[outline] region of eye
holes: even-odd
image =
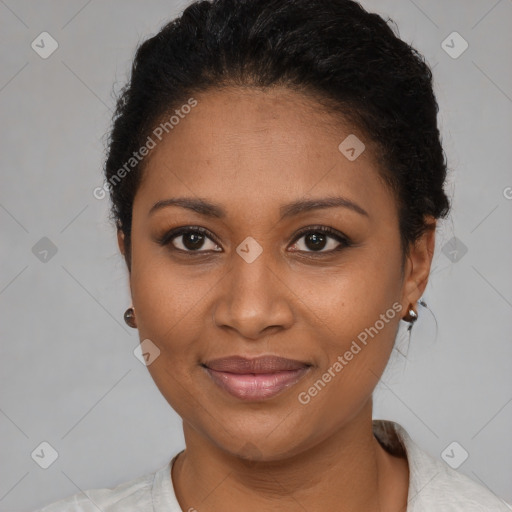
[[[315,253],[329,253],[341,250],[342,249],[351,245],[349,239],[340,233],[333,229],[325,226],[313,226],[311,227],[303,228],[296,236],[291,250],[296,251]],[[301,243],[297,242],[302,239],[303,237],[305,241]],[[329,250],[322,250],[327,248]]]
[[[158,241],[162,246],[171,245],[174,250],[191,253],[193,252],[200,253],[212,251],[220,252],[221,250],[215,241],[213,236],[207,229],[200,227],[189,226],[178,228],[167,233]],[[203,248],[206,244],[206,250],[198,250]],[[210,245],[205,241],[210,240]]]
[[[179,251],[191,254],[194,253],[223,252],[215,240],[215,236],[206,229],[199,226],[185,226],[169,231],[157,241],[161,246],[170,246],[171,250]],[[345,236],[332,228],[324,226],[312,226],[301,229],[295,236],[292,247],[292,252],[297,252],[320,253],[322,254],[335,252],[351,245],[350,240]],[[304,242],[299,241],[304,237]]]

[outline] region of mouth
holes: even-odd
[[[266,356],[250,359],[239,356],[233,356],[225,358],[218,359],[201,364],[213,381],[220,389],[241,400],[254,401],[269,399],[296,384],[309,370],[312,365],[305,362],[274,356]]]

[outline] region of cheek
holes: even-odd
[[[136,313],[138,330],[141,341],[148,339],[157,347],[158,356],[147,368],[160,391],[169,403],[179,414],[194,415],[194,410],[190,410],[189,405],[197,402],[197,398],[191,392],[194,387],[191,367],[195,367],[198,356],[198,341],[203,327],[199,326],[197,320],[202,303],[201,298],[208,293],[208,287],[205,281],[184,279],[183,274],[167,263],[152,261],[148,259],[136,259],[131,278],[133,301]]]
[[[329,269],[329,275],[319,276],[313,281],[309,279],[302,281],[303,297],[308,297],[302,313],[310,318],[309,323],[317,322],[315,333],[318,368],[308,383],[308,387],[302,387],[299,391],[304,393],[302,403],[311,401],[313,408],[335,408],[339,416],[349,415],[370,396],[388,361],[394,342],[401,314],[400,293],[400,261],[397,256],[367,250],[342,267]]]
[[[132,258],[132,269],[130,279],[130,283],[133,302],[136,312],[138,328],[141,336],[148,337],[152,336],[162,341],[187,322],[183,321],[198,301],[208,290],[203,280],[196,279],[188,272],[184,272],[182,268],[172,263],[166,249],[158,246],[146,234],[142,236],[134,230]]]
[[[366,328],[370,327],[379,319],[381,314],[385,314],[401,296],[401,276],[398,255],[381,252],[368,248],[355,250],[342,264],[307,273],[296,272],[289,285],[304,305],[304,313],[314,320],[325,328],[334,346],[343,345],[342,340],[355,337]],[[397,312],[392,308],[388,315],[396,323]],[[385,335],[389,334],[389,329],[385,328]]]
[[[135,258],[131,276],[132,296],[136,312],[139,335],[141,341],[148,339],[159,349],[158,355],[147,368],[156,385],[165,399],[178,414],[194,422],[194,418],[201,418],[197,404],[204,402],[201,398],[194,381],[199,348],[198,346],[204,326],[200,326],[196,319],[201,318],[201,307],[210,287],[205,280],[187,277],[168,261],[158,261],[158,258],[142,258],[143,252],[139,251],[140,259]]]

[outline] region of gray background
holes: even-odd
[[[124,82],[136,45],[178,14],[188,2],[116,0],[28,1],[0,0],[0,112],[1,183],[0,194],[0,303],[1,367],[0,424],[0,511],[27,511],[87,488],[110,487],[158,468],[183,446],[181,421],[158,391],[144,365],[132,353],[138,342],[137,332],[124,325],[122,314],[130,302],[125,264],[118,252],[114,231],[108,221],[108,201],[94,199],[92,189],[102,185],[103,138],[107,130],[113,105],[113,83],[117,91]],[[448,190],[453,199],[453,214],[439,229],[431,279],[424,298],[431,311],[422,308],[408,347],[404,323],[397,343],[408,359],[396,351],[375,394],[375,417],[398,420],[422,448],[438,458],[454,440],[470,454],[458,469],[512,503],[512,371],[512,282],[510,266],[512,215],[511,135],[512,131],[511,0],[383,0],[365,0],[362,5],[397,21],[401,37],[418,48],[434,68],[443,139],[451,171]],[[60,46],[48,59],[42,59],[30,46],[42,31],[48,31]],[[47,469],[42,469],[30,455],[45,440],[58,451],[58,459]],[[455,30],[469,43],[469,48],[455,60],[440,45]],[[57,248],[56,254],[36,254],[46,236]],[[457,51],[461,42],[449,42]]]

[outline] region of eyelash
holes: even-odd
[[[295,235],[292,244],[293,245],[305,235],[316,233],[321,233],[325,234],[339,242],[341,244],[337,248],[327,251],[305,251],[297,250],[293,252],[317,255],[329,255],[353,245],[351,241],[345,236],[330,227],[324,226],[308,226],[298,231]],[[172,241],[176,238],[184,234],[193,233],[199,233],[206,236],[217,245],[220,245],[213,234],[208,230],[199,226],[185,226],[169,231],[156,241],[163,246],[168,246],[171,250],[188,254],[192,256],[214,252],[222,252],[220,251],[195,251],[179,249],[172,245]]]

